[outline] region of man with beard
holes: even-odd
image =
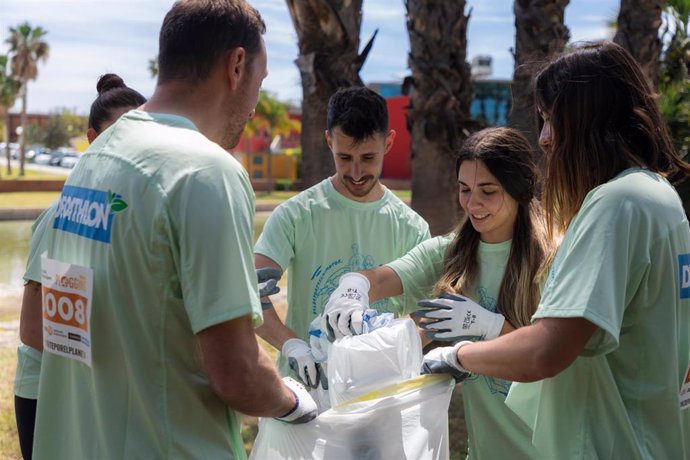
[[[328,105],[326,138],[334,160],[337,173],[278,206],[267,221],[254,249],[256,266],[289,269],[288,310],[284,325],[267,299],[263,299],[265,322],[256,332],[281,352],[280,371],[287,376],[288,366],[301,381],[312,388],[317,388],[323,377],[307,342],[309,324],[320,313],[343,274],[375,267],[400,257],[429,236],[428,224],[380,182],[384,157],[391,149],[396,133],[389,129],[386,102],[380,95],[367,88],[356,87],[338,90],[331,98]],[[398,299],[386,299],[371,306],[379,312],[402,312]]]
[[[304,388],[291,378],[282,380],[267,354],[257,344],[254,329],[262,320],[252,249],[254,197],[246,172],[224,149],[235,144],[255,108],[261,83],[266,75],[265,25],[258,12],[242,0],[183,0],[175,3],[164,19],[160,34],[159,77],[153,97],[137,110],[128,112],[93,142],[67,180],[47,236],[47,251],[42,260],[44,349],[34,445],[34,458],[245,458],[236,411],[298,423],[316,416],[316,405]]]

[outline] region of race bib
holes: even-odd
[[[44,350],[57,355],[82,362],[91,367],[92,363],[90,321],[93,281],[93,272],[90,268],[65,263],[51,259],[44,253],[41,258],[42,282],[42,303]]]

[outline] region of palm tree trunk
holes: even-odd
[[[8,177],[12,175],[12,170],[10,160],[11,162],[10,145],[10,112],[8,107],[5,113],[5,152],[7,164],[6,167]]]
[[[564,24],[564,12],[570,0],[515,0],[514,5],[516,32],[516,44],[514,53],[515,65],[512,87],[513,104],[509,117],[509,125],[523,133],[531,143],[539,164],[543,167],[543,154],[538,145],[538,137],[533,96],[532,79],[541,66],[555,55],[563,51],[569,39],[569,30]]]
[[[25,176],[25,161],[26,139],[26,129],[27,107],[27,88],[28,80],[22,81],[21,92],[22,107],[21,114],[20,122],[21,130],[20,141],[19,172],[19,176],[21,177]]]
[[[630,52],[642,67],[645,74],[655,89],[658,85],[659,75],[659,58],[661,50],[661,41],[659,37],[659,30],[662,23],[661,16],[664,0],[621,0],[617,23],[618,27],[613,41],[620,45]]]
[[[363,0],[286,0],[298,37],[299,55],[295,62],[300,71],[303,91],[301,145],[302,143],[301,176],[304,188],[312,185],[333,174],[334,166],[325,138],[327,106],[330,97],[338,88],[363,85],[358,73],[366,57],[358,56],[359,38],[362,15],[361,8]]]
[[[455,151],[471,131],[470,110],[472,91],[469,65],[466,61],[466,34],[469,15],[465,15],[465,0],[406,0],[407,24],[410,41],[409,65],[411,69],[414,89],[411,95],[407,121],[411,131],[412,187],[412,207],[426,219],[433,235],[448,233],[458,223],[461,213],[457,196],[457,177],[455,173]]]

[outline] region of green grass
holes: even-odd
[[[0,208],[41,208],[49,206],[52,202],[58,196],[59,192],[12,192],[8,193],[0,193]],[[256,192],[256,199],[257,203],[269,203],[278,204],[296,195],[299,192],[285,191],[275,191],[270,194],[263,192]],[[411,190],[392,190],[395,195],[404,200],[409,200],[411,196]],[[60,179],[59,175],[50,177],[42,177],[47,179],[49,178]],[[6,179],[6,176],[2,176],[2,180]],[[33,173],[31,170],[26,173]]]
[[[256,192],[256,196],[257,202],[281,202],[286,200],[296,195],[299,192],[289,191],[274,191],[269,194],[266,192]]]
[[[9,177],[6,173],[6,163],[0,162],[0,180],[64,180],[66,177],[66,175],[61,175],[51,174],[43,172],[33,170],[25,169],[25,176],[19,176],[19,167],[12,167],[12,173]]]
[[[411,199],[411,190],[392,190],[393,193],[399,198],[403,200],[407,200]]]
[[[21,454],[19,446],[16,423],[14,412],[14,396],[13,389],[14,379],[17,361],[16,349],[13,347],[4,347],[0,349],[0,458],[7,459],[21,459]]]
[[[7,193],[0,193],[0,208],[43,208],[47,207],[56,199],[60,192],[9,192]]]

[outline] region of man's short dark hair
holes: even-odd
[[[245,48],[248,61],[259,52],[261,44],[261,36],[265,31],[265,24],[258,11],[243,0],[178,0],[164,18],[159,37],[158,76],[158,84],[177,79],[198,82],[207,78],[220,57],[229,50],[240,47]]]
[[[329,101],[327,112],[327,129],[332,133],[334,128],[339,127],[342,133],[352,138],[356,142],[360,142],[370,137],[376,133],[387,134],[388,130],[388,112],[385,99],[373,90],[363,87],[351,87],[349,88],[341,89],[332,95]]]

